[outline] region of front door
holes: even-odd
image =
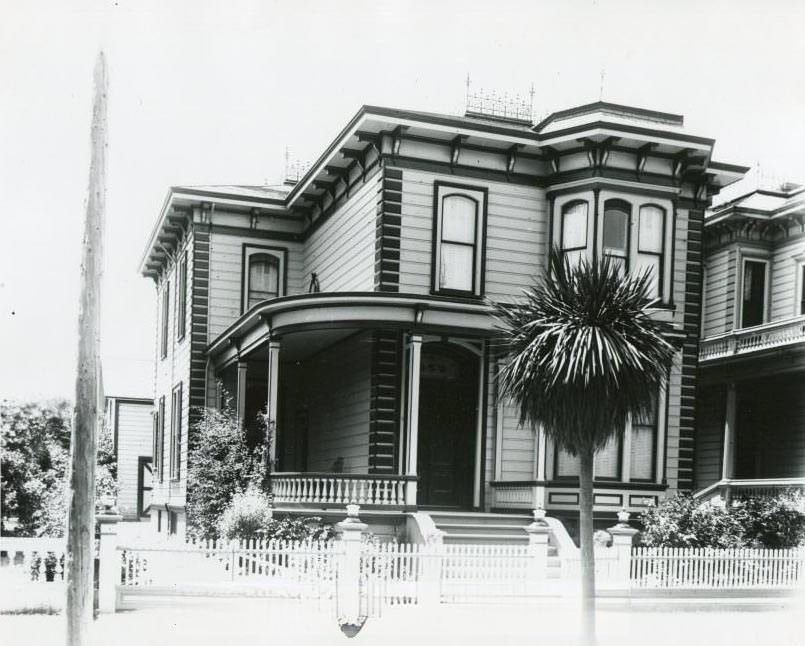
[[[417,468],[419,478],[417,502],[422,506],[468,508],[472,506],[474,459],[478,396],[478,359],[473,355],[438,344],[428,344],[422,350]]]

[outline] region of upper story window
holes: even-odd
[[[283,248],[258,246],[254,245],[244,245],[243,254],[243,280],[242,311],[246,311],[258,303],[270,299],[285,295],[285,270],[287,254],[287,250]]]
[[[764,260],[752,259],[744,259],[742,270],[741,311],[741,328],[756,326],[764,323],[766,316],[767,276],[768,262]]]
[[[177,339],[180,340],[185,336],[186,328],[187,272],[187,252],[183,252],[177,270],[177,278],[176,293]]]
[[[587,201],[575,201],[564,206],[562,210],[561,235],[560,245],[563,253],[573,262],[584,256],[587,248],[588,206]]]
[[[434,232],[434,291],[467,295],[481,295],[483,279],[482,273],[486,190],[436,182],[435,186],[436,194],[436,212]]]
[[[668,302],[672,293],[671,274],[669,265],[671,261],[667,252],[673,232],[673,219],[667,216],[671,209],[671,202],[655,203],[639,196],[623,195],[607,190],[600,190],[597,200],[594,191],[585,191],[579,194],[582,199],[572,196],[557,198],[554,214],[553,241],[572,262],[582,258],[592,260],[595,255],[607,257],[624,271],[636,276],[643,272],[649,272],[649,296]]]
[[[805,315],[805,263],[801,263],[798,267],[799,279],[798,315]]]
[[[162,294],[161,315],[161,332],[160,355],[161,359],[167,356],[169,332],[169,314],[170,292],[170,282],[166,280]]]
[[[637,273],[649,272],[651,295],[655,297],[663,297],[662,285],[664,281],[665,247],[664,241],[665,233],[665,210],[655,204],[640,206],[638,220],[638,239],[635,269]]]
[[[625,273],[629,268],[629,235],[631,206],[623,200],[606,200],[604,207],[603,220],[602,249],[604,255],[610,257]]]

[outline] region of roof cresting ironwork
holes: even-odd
[[[532,82],[527,98],[519,94],[511,95],[505,93],[501,94],[493,90],[487,91],[480,87],[476,90],[471,87],[471,81],[469,73],[466,78],[465,114],[520,121],[529,123],[533,123],[533,107],[535,90]]]
[[[284,181],[286,184],[293,185],[299,182],[302,178],[312,166],[312,162],[298,159],[291,159],[290,150],[286,146],[285,153],[285,168]]]

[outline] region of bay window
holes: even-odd
[[[565,256],[573,263],[585,256],[587,245],[588,213],[588,203],[584,201],[575,201],[567,204],[562,208],[560,248]]]
[[[434,233],[434,291],[439,292],[478,295],[482,293],[482,278],[484,222],[486,190],[437,182],[435,186],[436,194],[436,209]]]
[[[621,200],[614,199],[606,201],[604,207],[602,245],[603,254],[608,257],[624,272],[628,272],[629,266],[629,233],[631,208],[629,204]]]
[[[665,210],[655,205],[645,205],[640,207],[638,221],[638,241],[635,268],[636,273],[649,272],[650,290],[650,295],[660,299],[663,295],[662,291],[664,259]]]

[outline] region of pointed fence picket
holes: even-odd
[[[753,549],[745,548],[725,549],[703,548],[647,547],[633,548],[631,568],[631,586],[639,588],[727,588],[791,588],[802,584],[805,580],[805,548],[779,549]]]

